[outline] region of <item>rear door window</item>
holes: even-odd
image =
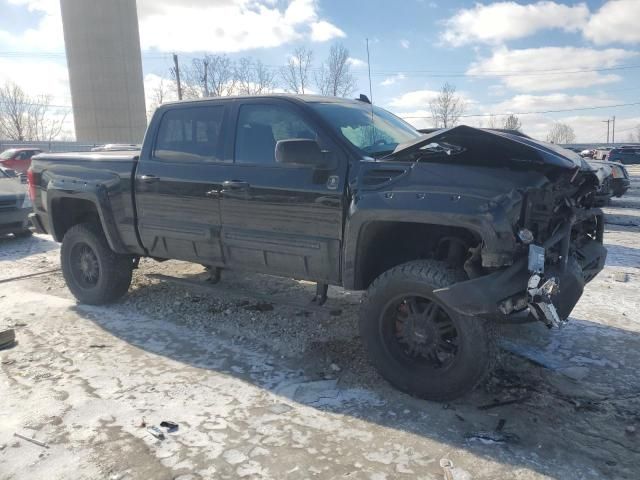
[[[162,117],[157,137],[153,155],[155,159],[170,161],[222,161],[223,157],[224,129],[224,105],[169,109]]]

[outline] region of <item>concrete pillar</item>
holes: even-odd
[[[70,81],[76,136],[77,141],[89,143],[141,143],[146,129],[146,111],[137,13],[135,0],[61,0],[61,5],[66,52]]]

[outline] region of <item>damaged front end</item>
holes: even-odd
[[[582,294],[585,285],[603,269],[607,253],[603,243],[604,219],[602,211],[594,207],[598,190],[603,180],[598,170],[592,168],[572,152],[519,135],[457,126],[452,129],[433,133],[414,145],[399,147],[399,151],[409,148],[420,162],[440,162],[438,156],[449,155],[447,163],[478,165],[478,158],[483,158],[483,165],[498,169],[527,169],[539,171],[548,179],[544,183],[516,189],[503,196],[507,201],[493,200],[491,209],[495,212],[507,209],[502,216],[517,219],[511,226],[512,232],[501,232],[503,237],[511,236],[509,251],[501,250],[498,255],[484,244],[473,250],[464,267],[471,279],[434,291],[435,295],[445,304],[459,313],[509,321],[539,320],[549,327],[561,327],[566,321]]]

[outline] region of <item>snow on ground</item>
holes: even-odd
[[[128,297],[110,307],[77,306],[67,291],[59,271],[22,280],[14,277],[59,268],[59,247],[46,236],[0,240],[0,327],[14,327],[19,344],[0,353],[0,479],[89,479],[240,478],[304,479],[308,478],[443,479],[442,457],[453,461],[455,479],[636,479],[640,470],[639,434],[640,422],[640,302],[637,295],[640,269],[640,169],[633,167],[634,188],[606,209],[609,220],[604,235],[609,251],[606,269],[589,285],[563,331],[550,331],[538,324],[504,327],[502,363],[487,385],[465,398],[445,405],[417,400],[391,389],[369,366],[355,327],[359,295],[332,288],[324,313],[294,306],[308,303],[314,291],[310,283],[226,271],[221,285],[204,290],[172,284],[150,276],[159,273],[195,280],[204,277],[201,266],[172,261],[161,263],[142,261]],[[149,426],[171,419],[180,425],[161,442],[140,425],[144,419]],[[47,449],[12,436],[16,432],[49,444]],[[498,400],[518,400],[510,405],[479,409]]]

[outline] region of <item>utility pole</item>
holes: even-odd
[[[204,91],[205,97],[209,97],[208,80],[208,61],[205,56],[203,60],[203,71],[204,69],[203,75]]]
[[[607,144],[609,144],[610,126],[610,119],[605,120],[607,121],[602,121],[603,123],[607,123]]]
[[[178,99],[182,101],[182,91],[180,77],[180,73],[179,66],[178,57],[174,52],[173,57],[175,67],[174,68],[176,80],[178,95]]]
[[[613,116],[612,123],[612,144],[615,144],[615,116]]]
[[[371,79],[371,77],[370,58],[369,49],[369,42],[367,37],[366,42],[367,57],[368,73],[369,86],[370,96],[370,101],[373,106],[372,84]]]

